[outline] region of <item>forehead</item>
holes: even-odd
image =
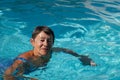
[[[52,35],[48,34],[47,34],[43,31],[41,31],[37,36],[36,38],[52,38]]]

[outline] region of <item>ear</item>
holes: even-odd
[[[31,38],[30,41],[32,45],[33,46],[34,46],[35,42],[33,38]]]

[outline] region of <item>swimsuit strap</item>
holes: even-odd
[[[35,65],[28,60],[24,58],[20,57],[16,57],[18,58],[15,58],[15,60],[20,60],[24,62],[24,63],[28,63],[30,66],[28,70],[28,71],[25,72],[30,72],[36,70],[37,68]]]
[[[13,60],[20,60],[24,62],[30,62],[26,59],[21,57],[18,57]]]
[[[34,66],[33,63],[32,63],[28,60],[24,58],[20,57],[16,57],[18,58],[15,58],[15,60],[20,60],[24,62],[25,63],[29,63],[30,66]]]

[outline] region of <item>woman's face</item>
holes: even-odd
[[[42,31],[43,32],[41,32],[37,35],[35,39],[31,39],[31,42],[34,48],[34,54],[38,56],[45,55],[49,53],[50,53],[53,43],[53,36],[51,35],[49,35]]]

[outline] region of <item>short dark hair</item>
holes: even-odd
[[[52,31],[53,30],[46,26],[37,26],[33,32],[32,34],[32,38],[35,39],[38,34],[42,31],[43,31],[48,35],[52,35],[53,39],[53,44],[54,42],[54,37],[55,39],[54,32]]]

